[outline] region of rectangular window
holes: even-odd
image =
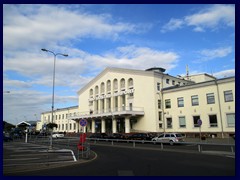
[[[57,119],[57,114],[56,116],[56,121]]]
[[[61,119],[61,115],[59,115],[59,121]]]
[[[159,114],[159,121],[162,121],[162,112],[157,113]]]
[[[179,124],[180,128],[186,128],[186,123],[185,116],[181,116],[183,117],[179,117]]]
[[[178,107],[184,107],[184,100],[182,96],[181,98],[177,98],[178,103]]]
[[[161,100],[158,100],[158,109],[161,109]]]
[[[198,122],[198,121],[200,118],[200,116],[193,116],[193,121],[194,127],[199,127]]]
[[[64,124],[62,124],[62,130],[64,130]]]
[[[159,129],[162,129],[162,123],[159,123]]]
[[[230,91],[224,91],[224,96],[225,102],[229,102],[233,101],[233,97],[232,90],[228,90]]]
[[[227,126],[230,127],[235,127],[235,113],[233,113],[225,115],[227,116]]]
[[[207,100],[207,104],[214,104],[215,102],[215,100],[214,93],[208,93],[207,95],[206,93]]]
[[[76,124],[74,122],[74,130],[76,130]]]
[[[195,96],[191,96],[192,102],[192,106],[198,106],[199,105],[198,96],[199,95],[193,95]]]
[[[64,114],[62,114],[62,119],[64,119]]]
[[[157,91],[160,91],[160,83],[157,83]]]
[[[169,79],[166,79],[166,83],[169,84]]]
[[[217,127],[218,126],[217,121],[217,116],[215,115],[209,115],[209,121],[210,127]]]
[[[69,126],[69,130],[73,129],[72,128],[72,124],[70,122]]]
[[[166,99],[165,102],[165,107],[166,109],[171,108],[171,100],[170,99]]]
[[[172,81],[172,85],[175,85],[175,81],[173,79]]]
[[[172,118],[167,118],[167,128],[172,128]]]

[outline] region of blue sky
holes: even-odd
[[[235,6],[228,4],[217,5],[213,4],[140,4],[124,4],[70,5],[52,5],[44,4],[12,5],[4,4],[3,9],[3,111],[3,119],[14,124],[26,120],[33,120],[40,119],[41,112],[51,110],[53,62],[53,54],[41,51],[42,47],[57,53],[66,53],[69,57],[57,56],[56,66],[55,97],[55,108],[78,105],[77,91],[107,67],[117,67],[143,70],[152,67],[164,67],[167,73],[174,76],[186,74],[186,65],[188,65],[190,74],[203,73],[209,73],[219,78],[235,76]]]

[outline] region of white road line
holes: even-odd
[[[4,159],[4,161],[12,160],[17,161],[29,160],[33,160],[34,159],[34,160],[39,159],[41,158],[13,158],[15,159]]]

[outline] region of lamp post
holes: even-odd
[[[54,103],[54,96],[55,80],[55,68],[56,60],[56,56],[59,55],[67,57],[69,55],[60,53],[55,53],[52,51],[45,49],[40,49],[43,51],[52,53],[54,56],[54,62],[53,77],[53,83],[52,98],[52,110],[51,114],[52,118],[51,121],[53,124],[53,119]],[[51,130],[50,143],[50,147],[48,148],[52,149],[52,132]]]

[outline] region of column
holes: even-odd
[[[130,118],[129,117],[125,117],[125,133],[129,133],[130,131]]]
[[[95,133],[95,120],[92,120],[92,131],[91,129],[92,133]]]
[[[121,96],[118,96],[118,111],[122,111],[122,105],[121,100]]]
[[[101,122],[101,132],[104,133],[106,132],[106,127],[105,129],[106,125],[105,119],[102,119]]]
[[[117,131],[117,122],[115,118],[113,118],[112,121],[112,133],[116,133]]]

